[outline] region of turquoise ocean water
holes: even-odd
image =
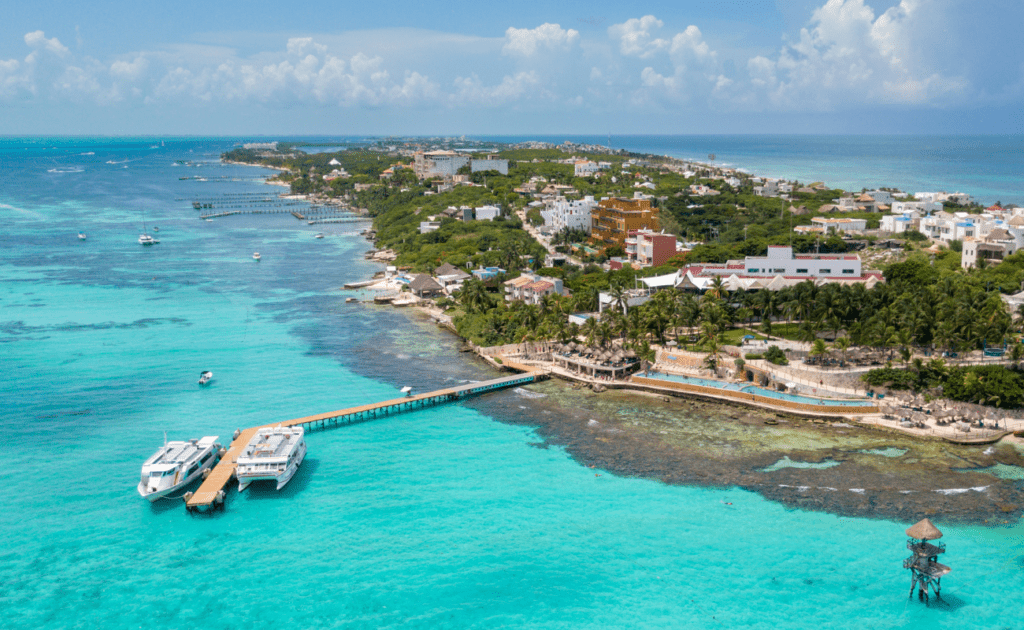
[[[496,137],[492,139],[512,142],[535,139],[558,143],[568,140],[579,143],[599,144],[633,151],[707,162],[714,155],[714,164],[748,171],[759,175],[799,180],[804,183],[823,181],[830,186],[857,191],[863,188],[895,187],[907,192],[965,192],[986,206],[999,201],[1024,205],[1024,187],[1020,181],[1024,168],[1024,136],[858,135],[707,135],[592,136]]]
[[[652,480],[622,478],[581,466],[559,448],[540,449],[530,428],[500,422],[520,412],[515,391],[492,394],[485,414],[461,405],[436,408],[308,435],[309,456],[295,479],[280,492],[254,487],[240,495],[232,490],[224,513],[191,518],[177,500],[150,505],[135,494],[140,464],[168,433],[172,440],[217,433],[226,442],[235,428],[395,397],[403,384],[423,390],[493,374],[452,349],[449,336],[403,312],[344,303],[343,282],[365,278],[377,268],[361,259],[367,246],[354,225],[308,226],[287,215],[241,216],[205,222],[182,199],[266,190],[261,169],[217,163],[231,140],[68,139],[0,139],[0,347],[1,453],[0,482],[0,628],[823,628],[1024,628],[1017,596],[1024,586],[1024,527],[1018,523],[992,528],[941,525],[954,571],[943,583],[949,605],[929,608],[907,599],[903,523],[789,510],[744,491],[667,486]],[[143,223],[159,227],[160,244],[146,249],[135,242]],[[200,390],[195,381],[203,368],[216,372],[212,386]],[[197,174],[211,181],[179,180]]]

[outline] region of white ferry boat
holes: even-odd
[[[177,441],[165,442],[163,446],[143,464],[141,471],[141,480],[137,487],[139,494],[150,501],[155,501],[187,485],[198,478],[216,462],[221,445],[216,442],[218,436],[206,436],[199,440]]]
[[[304,440],[304,431],[302,427],[272,427],[259,429],[254,435],[237,459],[236,474],[239,481],[239,492],[243,491],[252,481],[267,480],[276,481],[276,489],[280,491],[294,475],[301,464],[306,453],[306,446]]]
[[[138,240],[139,244],[148,246],[159,243],[160,241],[147,234],[144,233],[139,236]]]
[[[208,384],[211,379],[213,375],[212,371],[202,371],[198,383],[200,385],[204,385]]]

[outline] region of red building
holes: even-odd
[[[637,263],[644,267],[659,266],[664,264],[676,254],[676,239],[675,235],[657,233],[651,230],[630,230],[629,235],[625,242],[625,250],[629,261]]]

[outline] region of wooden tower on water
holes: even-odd
[[[918,596],[921,601],[928,602],[929,598],[928,590],[932,589],[937,599],[941,599],[941,577],[945,575],[951,571],[950,567],[937,562],[938,555],[945,552],[945,547],[943,543],[933,544],[928,540],[936,540],[942,537],[942,532],[930,522],[926,517],[905,531],[909,539],[906,547],[914,554],[903,562],[904,568],[910,570],[912,574],[912,582],[909,597],[913,596],[914,588],[919,587]]]

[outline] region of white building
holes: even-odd
[[[968,238],[964,240],[961,258],[962,268],[969,269],[978,265],[979,259],[984,259],[991,264],[997,264],[1005,258],[1020,249],[1016,238],[1011,233],[1004,229],[994,229],[985,238]]]
[[[442,224],[438,221],[426,221],[424,222],[420,222],[419,227],[419,233],[424,234],[438,230]]]
[[[908,212],[916,212],[920,216],[935,212],[943,211],[943,206],[941,202],[929,201],[893,201],[891,208],[892,214],[904,214]]]
[[[689,187],[689,194],[693,196],[711,196],[720,195],[719,191],[702,184],[691,184]]]
[[[820,277],[859,277],[863,274],[859,255],[841,254],[818,255],[804,254],[794,256],[791,246],[768,246],[767,257],[745,257],[744,268],[746,275],[754,276],[773,277],[777,275],[815,278]]]
[[[575,162],[574,167],[574,177],[586,177],[591,176],[599,172],[600,166],[595,162],[587,160],[580,160]]]
[[[522,274],[520,277],[504,282],[506,301],[522,301],[528,304],[540,304],[543,296],[551,294],[558,295],[563,295],[563,283],[561,279],[542,276],[534,274]]]
[[[485,159],[475,159],[471,160],[471,172],[496,171],[504,175],[508,175],[508,159],[487,158]]]
[[[486,205],[475,208],[475,219],[481,221],[492,220],[501,215],[501,210],[496,206],[490,205]]]
[[[954,240],[963,241],[968,238],[980,237],[979,230],[982,219],[979,215],[973,215],[961,212],[956,213],[940,212],[920,220],[920,231],[933,240],[937,240],[947,243]]]
[[[451,151],[440,151],[422,152],[418,151],[414,155],[413,170],[420,179],[432,177],[443,177],[450,178],[454,176],[460,168],[470,163],[470,157]]]
[[[920,223],[920,215],[915,211],[907,211],[900,214],[892,214],[881,217],[880,224],[880,231],[893,234],[900,234],[910,230],[918,230]]]
[[[753,191],[755,195],[767,197],[774,197],[779,195],[778,181],[770,179],[765,181],[763,185],[754,187]]]
[[[874,200],[876,204],[892,206],[895,200],[891,192],[878,190],[871,191],[866,191],[866,195],[870,196]]]
[[[829,218],[817,217],[812,219],[812,225],[821,227],[826,234],[831,231],[839,233],[860,232],[865,231],[867,222],[863,219],[835,218]]]
[[[568,229],[573,230],[582,230],[589,234],[591,226],[591,211],[597,204],[593,196],[588,196],[581,200],[568,202],[564,198],[559,198],[551,202],[547,209],[540,212],[545,221],[545,228],[551,233],[557,233]]]
[[[962,205],[967,205],[973,202],[973,198],[969,194],[957,192],[955,193],[949,193],[942,191],[940,192],[918,192],[914,193],[914,197],[918,200],[936,202],[940,204],[946,201],[948,201]]]

